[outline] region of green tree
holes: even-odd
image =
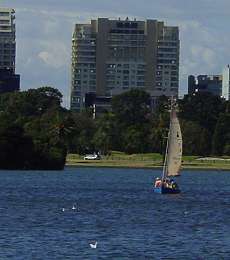
[[[193,121],[197,123],[211,133],[209,134],[212,135],[214,131],[218,118],[220,113],[224,111],[224,103],[222,99],[209,93],[196,93],[192,95],[186,95],[182,101],[181,99],[179,103],[180,111],[180,117],[188,121]]]
[[[150,107],[149,105],[150,101],[150,97],[148,93],[142,90],[136,89],[131,89],[131,90],[123,93],[112,98],[112,110],[116,117],[116,119],[120,124],[125,126],[134,125],[141,125],[147,121],[148,120],[148,116],[150,112]]]
[[[122,135],[124,141],[123,150],[125,152],[129,154],[138,153],[144,153],[149,151],[148,147],[149,145],[148,140],[148,136],[147,139],[144,131],[139,129],[134,126],[131,126],[126,129],[126,130]]]
[[[116,130],[116,126],[114,123],[114,115],[111,113],[107,113],[98,118],[96,122],[96,131],[94,135],[94,143],[96,150],[98,150],[103,154],[107,154],[112,150],[117,139]]]
[[[229,144],[230,146],[230,113],[222,113],[220,116],[216,125],[215,131],[213,137],[212,148],[213,154],[217,155],[228,154],[229,149],[228,148]]]
[[[142,90],[136,89],[131,89],[131,90],[116,96],[112,98],[112,109],[114,116],[114,132],[113,139],[114,141],[112,147],[118,150],[125,151],[129,153],[134,152],[138,152],[145,151],[149,151],[149,146],[147,140],[149,140],[151,123],[150,98],[149,94]],[[137,140],[134,140],[136,136]],[[144,143],[146,145],[144,148]]]
[[[27,91],[18,92],[0,95],[0,118],[2,119],[0,125],[2,126],[3,132],[11,127],[16,126],[20,129],[22,129],[22,132],[18,132],[18,139],[24,142],[15,144],[16,148],[18,144],[17,157],[21,159],[21,164],[18,164],[15,160],[11,167],[20,168],[24,168],[26,163],[26,168],[35,169],[62,169],[64,166],[66,154],[66,142],[64,133],[66,129],[63,125],[63,121],[64,115],[70,113],[61,107],[61,102],[62,94],[56,89],[49,87],[43,87],[36,89],[31,89]],[[9,150],[4,150],[4,143],[9,145],[15,142],[14,135],[7,136],[3,134],[5,137],[6,143],[2,142],[0,145],[0,150],[3,149],[3,153],[6,157]],[[25,149],[27,157],[21,157],[23,153],[19,154],[20,149]],[[59,127],[59,134],[54,134],[55,125]],[[5,167],[3,161],[0,164],[0,168]],[[26,140],[28,141],[28,145],[26,147]]]
[[[205,156],[210,154],[211,152],[211,137],[209,133],[205,128],[200,126],[199,124],[192,121],[187,121],[183,120],[181,125],[182,127],[183,148],[183,154],[186,155],[196,155]]]
[[[92,118],[88,112],[84,112],[78,113],[73,112],[71,115],[72,126],[70,137],[68,141],[68,151],[71,152],[81,154],[92,152],[95,150],[94,141],[94,136],[96,129],[96,122]]]
[[[0,128],[0,168],[3,169],[30,169],[32,165],[32,160],[34,153],[34,147],[32,139],[24,134],[24,131],[22,127],[14,125],[5,126],[1,125]]]

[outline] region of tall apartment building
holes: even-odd
[[[226,99],[226,100],[230,100],[230,65],[228,65],[224,68],[223,73],[222,89],[222,97]]]
[[[196,77],[192,75],[191,74],[188,78],[188,94],[192,94],[196,92],[207,92],[217,96],[221,96],[222,94],[222,75],[200,75]]]
[[[107,97],[119,94],[132,88],[140,88],[148,91],[153,98],[163,95],[170,96],[178,96],[179,78],[179,27],[165,26],[163,22],[155,20],[137,21],[131,21],[127,18],[124,20],[110,20],[107,18],[99,18],[96,20],[91,20],[91,24],[76,24],[75,27],[72,40],[72,60],[71,93],[71,109],[78,111],[84,107],[85,99],[85,95],[92,92],[99,96],[103,96]]]
[[[16,52],[15,29],[15,13],[14,9],[8,8],[0,8],[0,92],[6,92],[10,91],[19,90],[20,79],[20,75],[15,75],[15,58]]]
[[[16,51],[15,34],[15,24],[14,22],[15,18],[14,13],[16,12],[12,9],[6,8],[0,8],[0,69],[4,69],[6,68],[11,70],[15,73],[15,55]]]

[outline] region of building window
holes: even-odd
[[[130,85],[129,84],[129,81],[123,81],[123,85],[126,86]]]
[[[144,82],[137,82],[137,86],[139,87],[144,86]]]

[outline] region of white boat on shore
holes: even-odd
[[[89,154],[85,156],[84,155],[84,160],[100,160],[101,158],[102,157],[98,154],[94,153],[95,154]]]

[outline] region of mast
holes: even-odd
[[[170,117],[170,124],[168,134],[166,148],[165,156],[164,161],[164,163],[162,177],[162,181],[164,180],[167,175],[168,161],[168,156],[169,146],[169,142],[171,135],[171,129],[172,121],[171,123],[172,119],[171,121],[172,117],[173,103],[173,96],[171,99]]]

